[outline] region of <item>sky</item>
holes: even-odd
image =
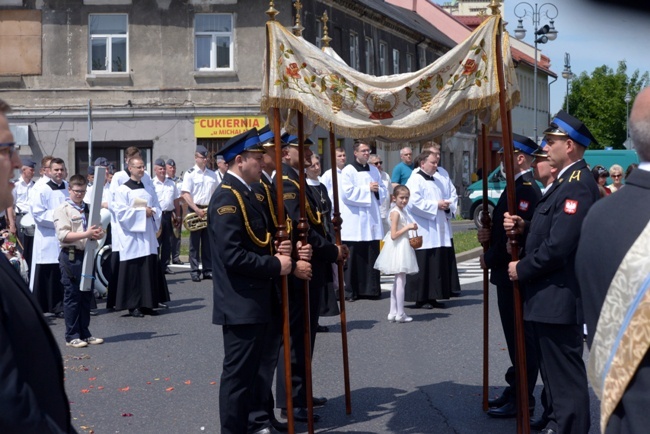
[[[591,74],[596,67],[606,65],[615,71],[619,61],[625,60],[627,64],[627,72],[629,76],[637,69],[642,73],[650,70],[650,55],[648,55],[650,42],[650,12],[635,10],[592,0],[556,0],[552,2],[558,9],[558,15],[555,19],[555,27],[558,32],[558,38],[545,44],[537,44],[543,54],[551,59],[551,70],[558,75],[558,80],[551,85],[550,112],[555,113],[562,108],[567,83],[561,74],[564,68],[564,53],[569,52],[572,72],[577,75],[583,72]],[[506,0],[504,4],[504,13],[508,31],[514,38],[514,31],[519,21],[514,13],[515,6],[520,2],[516,0]],[[532,45],[534,29],[532,20],[529,16],[524,18],[523,25],[527,32],[523,41]],[[540,19],[540,27],[550,21],[542,15]],[[435,0],[439,5],[446,1]],[[541,1],[538,6],[547,2]]]

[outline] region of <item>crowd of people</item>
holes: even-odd
[[[328,399],[312,396],[309,364],[315,347],[319,316],[339,314],[338,296],[350,301],[380,298],[380,273],[394,275],[387,321],[412,322],[404,309],[404,301],[415,302],[414,308],[431,309],[460,294],[451,223],[458,210],[458,196],[448,173],[440,165],[440,145],[428,142],[416,159],[410,146],[400,150],[401,161],[389,177],[365,140],[355,140],[352,160],[348,162],[343,148],[336,149],[336,166],[320,176],[320,160],[310,149],[311,142],[286,133],[281,136],[281,167],[276,167],[275,136],[269,127],[254,128],[230,139],[217,154],[217,172],[207,166],[208,152],[202,145],[195,148],[195,166],[179,181],[173,160],[156,159],[154,179],[148,175],[139,148],[125,150],[125,169],[114,173],[104,157],[93,162],[108,174],[100,196],[84,175],[68,176],[64,160],[45,156],[41,163],[41,178],[33,182],[35,162],[18,159],[5,114],[9,107],[0,100],[0,209],[7,209],[9,230],[18,235],[30,274],[20,277],[20,266],[0,257],[0,276],[10,290],[0,291],[0,338],[3,378],[11,378],[16,387],[1,388],[0,426],[26,432],[72,432],[59,351],[42,313],[65,319],[65,345],[79,348],[104,342],[90,332],[90,313],[96,302],[92,292],[81,286],[83,256],[89,242],[109,237],[112,248],[107,307],[137,317],[156,314],[170,299],[165,277],[180,260],[178,253],[182,201],[193,215],[189,254],[192,281],[213,280],[213,323],[222,326],[224,356],[219,395],[221,433],[270,433],[287,430],[287,424],[276,419],[274,408],[300,422],[320,420],[311,408],[326,405]],[[611,198],[600,201],[601,190],[582,156],[595,139],[581,121],[560,110],[547,129],[541,147],[525,136],[513,134],[516,214],[509,214],[505,191],[494,211],[492,227],[479,230],[478,240],[490,246],[480,260],[482,267],[492,269],[491,282],[497,287],[499,311],[512,365],[506,374],[507,389],[490,403],[490,417],[514,417],[516,411],[513,280],[522,288],[529,404],[534,409],[533,390],[539,373],[544,384],[542,417],[530,424],[546,433],[588,433],[590,422],[587,374],[582,358],[584,321],[589,332],[588,343],[598,349],[590,362],[590,377],[598,391],[617,389],[615,398],[603,393],[603,431],[618,432],[647,425],[650,340],[637,327],[647,327],[647,305],[636,301],[648,286],[648,203],[641,199],[650,187],[650,89],[639,94],[630,117],[632,136],[643,161]],[[89,222],[89,195],[89,190],[102,199],[91,204],[110,211],[110,231]],[[288,287],[291,340],[282,340],[282,290]],[[626,227],[603,217],[613,209],[633,209]],[[508,231],[515,231],[520,249],[518,261],[510,261]],[[342,215],[341,244],[337,244],[331,217],[337,207]],[[625,303],[636,322],[623,321],[615,306]],[[599,242],[612,247],[613,262],[597,254]],[[616,185],[623,168],[610,168]],[[21,169],[21,177],[11,184],[13,169]],[[335,192],[331,170],[337,170],[338,188]],[[628,333],[622,336],[609,323],[618,324]],[[342,268],[344,285],[340,289],[337,275]],[[33,234],[23,221],[33,218]],[[301,185],[300,169],[304,168],[307,182]],[[628,381],[623,385],[615,384],[622,374]],[[283,203],[278,203],[277,190],[282,188]],[[601,311],[609,313],[604,325]],[[306,214],[301,215],[301,196]],[[276,376],[275,397],[271,387]]]

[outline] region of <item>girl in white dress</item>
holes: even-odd
[[[389,215],[390,225],[390,232],[385,235],[383,247],[373,267],[379,270],[384,274],[394,274],[395,278],[390,297],[390,309],[387,319],[391,322],[410,322],[413,318],[406,315],[404,311],[404,291],[406,280],[406,274],[414,274],[419,271],[414,250],[409,243],[408,231],[417,229],[417,224],[413,223],[405,207],[409,201],[410,191],[406,186],[400,185],[395,187],[392,195],[396,205],[390,211]]]

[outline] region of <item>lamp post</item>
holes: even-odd
[[[628,84],[624,100],[626,104],[626,143],[628,143],[630,138],[629,131],[629,103],[631,102],[632,98],[629,92],[629,82]]]
[[[561,76],[567,80],[566,101],[566,105],[565,109],[568,115],[569,113],[569,83],[573,76],[570,63],[570,56],[568,52],[565,52],[564,63],[564,69]]]
[[[538,64],[537,60],[538,54],[538,44],[544,44],[557,38],[558,31],[554,27],[554,20],[558,15],[558,10],[556,6],[551,3],[544,3],[540,5],[536,3],[533,5],[527,2],[520,2],[515,7],[514,12],[518,19],[518,25],[515,31],[515,37],[521,41],[527,33],[523,26],[523,18],[530,16],[534,27],[534,118],[534,122],[535,142],[538,143],[538,130],[537,101],[538,89],[537,76]],[[543,16],[550,20],[550,24],[546,24],[540,27],[540,18]]]

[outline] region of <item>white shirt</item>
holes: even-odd
[[[382,240],[384,231],[379,207],[381,202],[387,195],[387,188],[381,181],[380,173],[376,167],[370,164],[369,171],[357,171],[355,165],[351,164],[342,169],[340,182],[341,204],[340,210],[343,222],[341,233],[342,239],[346,241],[365,241]],[[375,182],[379,183],[378,200],[374,192],[370,192],[370,182]]]
[[[174,211],[175,209],[174,201],[180,197],[180,193],[177,188],[175,183],[169,178],[167,178],[161,182],[157,177],[153,177],[153,185],[157,195],[162,211]]]
[[[27,184],[22,176],[17,179],[14,184],[14,188],[12,192],[16,209],[15,208],[16,215],[20,212],[24,213],[29,212],[29,194],[36,183],[32,180]]]
[[[331,201],[334,203],[333,189],[332,174],[332,168],[323,173],[323,175],[319,178],[321,183],[325,185],[326,188]],[[340,198],[341,177],[342,169],[337,169],[337,178],[339,189],[339,196]]]
[[[206,167],[205,170],[200,170],[196,164],[192,169],[188,170],[184,176],[181,192],[189,192],[192,197],[192,199],[196,205],[207,206],[218,184],[218,180],[215,172]]]

